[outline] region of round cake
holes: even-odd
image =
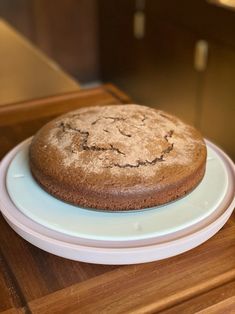
[[[194,128],[184,123],[177,118],[165,112],[144,106],[130,104],[128,105],[119,105],[99,106],[82,108],[59,117],[42,127],[34,137],[31,143],[29,151],[30,168],[35,179],[47,192],[64,201],[81,207],[114,211],[141,209],[161,205],[176,199],[188,193],[198,185],[204,175],[206,162],[206,146],[199,132]]]

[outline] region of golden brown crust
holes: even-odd
[[[205,172],[206,152],[205,144],[200,134],[193,128],[185,124],[177,118],[158,110],[136,105],[122,105],[118,106],[109,106],[84,108],[60,117],[50,122],[39,131],[34,138],[30,147],[30,162],[31,170],[35,178],[46,191],[65,201],[84,207],[108,210],[129,210],[150,207],[166,203],[184,195],[193,189],[201,180]]]

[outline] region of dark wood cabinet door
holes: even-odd
[[[100,38],[100,54],[102,77],[105,81],[110,80],[119,86],[125,91],[129,93],[136,102],[156,107],[170,112],[193,124],[195,123],[197,113],[195,99],[197,77],[193,65],[194,46],[197,39],[193,33],[164,20],[158,12],[158,1],[146,1],[143,13],[145,14],[145,36],[141,39],[134,38],[133,23],[134,15],[136,11],[136,2],[132,0],[122,1],[109,1],[103,0],[99,2]]]
[[[156,19],[154,11],[158,9],[150,6],[146,8],[146,28],[145,47],[143,51],[142,73],[140,75],[142,85],[144,89],[144,94],[141,99],[144,103],[154,105],[175,115],[192,124],[195,124],[197,111],[196,105],[197,81],[197,74],[194,68],[194,49],[197,38],[194,34],[187,30],[174,25],[166,21]]]

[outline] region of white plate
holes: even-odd
[[[183,253],[196,247],[206,241],[222,228],[232,213],[234,207],[230,206],[220,217],[211,224],[201,229],[197,233],[192,233],[184,237],[167,242],[145,246],[126,248],[107,248],[91,247],[58,240],[53,237],[48,237],[43,234],[32,229],[30,224],[22,225],[18,221],[11,217],[10,219],[4,215],[5,218],[9,225],[23,238],[34,245],[50,253],[73,260],[97,264],[116,265],[124,265],[144,263],[155,261],[167,258]]]
[[[206,173],[202,181],[199,185],[193,192],[181,199],[166,205],[142,211],[113,213],[88,210],[77,207],[63,202],[53,197],[47,193],[36,183],[31,174],[28,163],[28,151],[29,141],[27,141],[16,148],[16,154],[9,167],[7,174],[7,188],[10,196],[14,204],[29,218],[47,228],[68,235],[88,240],[101,241],[128,241],[149,239],[167,235],[183,230],[192,226],[202,221],[211,215],[220,205],[225,197],[228,186],[228,174],[223,160],[210,143],[207,145],[208,149],[208,156]]]
[[[135,243],[136,246],[122,248],[110,247],[93,247],[85,244],[79,238],[70,236],[48,229],[27,217],[19,210],[15,206],[12,202],[7,192],[5,181],[8,166],[11,160],[22,145],[22,144],[10,152],[2,161],[0,165],[0,210],[9,224],[18,234],[31,243],[40,248],[48,252],[67,258],[84,262],[104,264],[132,264],[148,262],[158,260],[176,255],[191,249],[204,242],[216,233],[226,222],[232,213],[235,203],[234,191],[235,189],[235,170],[232,161],[219,149],[210,143],[220,156],[223,161],[226,168],[229,183],[226,195],[220,207],[202,222],[197,225],[197,229],[192,227],[183,232],[171,235],[171,239],[167,236],[154,239],[157,242],[150,245],[142,245],[140,240]],[[102,245],[106,244],[103,241]]]

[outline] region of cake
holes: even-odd
[[[113,211],[119,211],[141,209],[161,205],[177,199],[192,191],[204,177],[206,162],[206,146],[200,133],[193,127],[186,124],[176,117],[163,111],[148,107],[134,104],[128,105],[117,105],[86,107],[63,115],[51,121],[41,128],[33,138],[29,150],[29,158],[31,171],[35,179],[45,191],[61,200],[81,207]]]

